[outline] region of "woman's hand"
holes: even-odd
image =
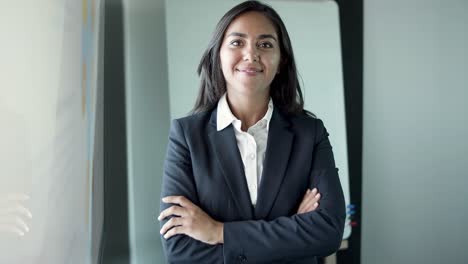
[[[202,242],[213,245],[224,242],[223,235],[223,223],[216,221],[213,219],[197,206],[183,196],[168,196],[161,199],[165,203],[175,204],[174,205],[162,211],[158,218],[159,222],[160,221],[170,216],[174,216],[164,224],[160,231],[161,234],[164,234],[164,238],[167,239],[177,234],[184,234]]]
[[[0,237],[3,232],[9,233],[13,233],[20,236],[24,236],[30,230],[27,224],[27,220],[32,218],[32,215],[28,208],[27,208],[22,204],[29,199],[28,195],[21,193],[11,193],[4,196],[0,196]]]
[[[318,192],[316,188],[312,189],[314,190],[307,189],[306,194],[305,194],[297,212],[297,214],[307,213],[313,211],[318,208],[319,204],[318,202],[319,202],[321,196]]]

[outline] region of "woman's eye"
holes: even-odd
[[[232,41],[231,40],[230,45],[235,46],[240,46],[241,44],[242,43],[238,40],[233,40],[235,41]]]
[[[274,46],[270,43],[268,42],[265,42],[261,43],[257,46],[260,48],[271,48]]]

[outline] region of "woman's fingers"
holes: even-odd
[[[321,196],[319,193],[315,195],[312,200],[308,202],[304,209],[304,213],[310,212],[313,211],[318,208],[319,204],[318,200],[319,201],[321,197]]]
[[[182,207],[177,205],[174,205],[162,211],[160,215],[158,216],[158,220],[160,221],[170,216],[179,216],[181,217],[186,215],[186,209]]]
[[[20,203],[29,199],[28,195],[21,193],[8,193],[0,198],[0,233],[5,232],[12,233],[16,234],[20,236],[24,236],[30,230],[28,226],[25,221],[28,218],[32,218],[32,215],[29,209],[24,206]]]
[[[174,227],[165,233],[164,236],[165,239],[168,239],[173,236],[179,234],[185,234],[184,227],[185,226],[177,226],[175,227]]]
[[[169,196],[162,198],[163,203],[176,204],[161,212],[159,216],[158,215],[158,220],[160,221],[171,215],[180,216],[184,216],[191,210],[193,210],[197,208],[191,201],[183,196]]]
[[[308,198],[309,197],[311,196],[309,195],[311,191],[312,190],[308,189],[307,190],[299,206],[297,214],[298,213],[302,213],[305,206],[305,202]]]
[[[22,236],[26,233],[29,232],[29,228],[25,222],[20,217],[13,215],[2,215],[4,216],[0,216],[0,232],[8,232],[17,234],[21,236]]]
[[[213,245],[218,243],[222,243],[223,239],[223,224],[213,219],[201,209],[190,201],[190,200],[182,196],[169,196],[162,199],[164,203],[176,204],[161,212],[158,218],[160,221],[168,217],[173,216],[161,228],[160,233],[167,239],[177,234],[183,234],[205,243]]]
[[[313,190],[308,189],[302,200],[298,210],[298,213],[302,213],[305,212],[305,209],[307,205],[308,205],[310,200],[316,195],[317,191],[317,189],[316,188],[312,189]]]
[[[301,203],[297,212],[298,214],[305,213],[315,210],[318,206],[318,200],[319,202],[321,196],[317,189],[315,187],[312,191],[308,190],[305,195],[302,202]]]
[[[4,232],[8,233],[12,233],[20,236],[24,236],[24,231],[19,228],[15,226],[8,225],[4,225],[0,224],[0,234]]]
[[[186,208],[193,207],[194,205],[194,204],[184,196],[167,196],[161,199],[165,203],[177,204],[183,207],[188,207]]]
[[[23,219],[17,216],[14,216],[12,220],[14,224],[18,226],[23,230],[26,232],[29,232],[29,228],[28,226]]]
[[[169,230],[177,226],[181,226],[183,224],[183,220],[182,217],[173,217],[164,224],[160,231],[160,234],[164,234]]]
[[[18,203],[13,202],[1,205],[0,206],[0,215],[19,214],[25,216],[29,218],[32,218],[32,215],[30,211],[25,207]]]

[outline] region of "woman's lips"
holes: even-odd
[[[259,73],[263,72],[263,70],[255,68],[246,68],[244,69],[237,69],[237,71],[250,75],[255,75]]]

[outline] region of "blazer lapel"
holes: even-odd
[[[236,205],[242,214],[242,219],[253,219],[253,207],[251,203],[249,192],[247,186],[243,163],[240,156],[235,136],[234,129],[231,125],[220,131],[216,131],[216,110],[214,110],[212,114],[210,122],[215,127],[214,131],[209,134],[209,139],[211,146],[215,151],[216,160],[219,164],[226,182],[229,188]]]
[[[290,124],[275,108],[269,126],[269,132],[262,176],[258,194],[257,203],[255,207],[255,219],[264,219],[270,212],[284,178],[286,169],[288,164],[294,138],[294,134],[288,128]]]

